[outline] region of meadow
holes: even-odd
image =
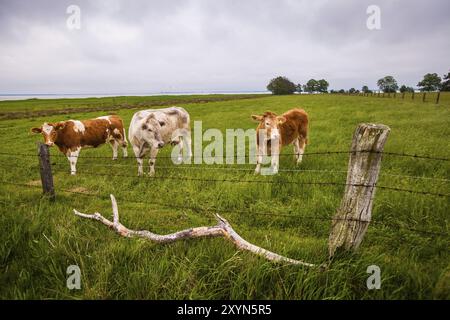
[[[90,107],[100,105],[105,107],[124,102],[125,98],[110,98],[43,101],[37,100],[0,102],[0,112],[43,111],[71,107],[71,113],[0,121],[0,131],[2,135],[0,198],[0,298],[5,299],[450,299],[449,223],[450,163],[450,104],[446,98],[438,105],[417,100],[337,95],[293,95],[289,96],[256,96],[244,99],[230,97],[222,101],[203,101],[150,97],[128,98],[127,103],[138,109],[115,109],[128,126],[134,112],[149,105],[176,103],[189,111],[192,121],[203,121],[203,129],[256,128],[250,116],[269,110],[280,113],[295,107],[303,107],[310,116],[309,142],[302,164],[298,167],[291,156],[281,157],[280,168],[285,170],[274,176],[253,176],[254,165],[215,165],[175,166],[168,158],[160,157],[156,163],[156,178],[138,178],[136,160],[132,157],[114,162],[104,158],[112,155],[110,146],[83,150],[77,165],[78,175],[70,176],[68,163],[55,147],[51,149],[56,195],[54,203],[41,194],[36,144],[43,137],[30,134],[30,128],[51,121],[91,118],[107,114],[103,111],[88,112]],[[354,129],[361,122],[381,123],[390,126],[391,132],[385,147],[386,152],[426,155],[439,160],[383,155],[379,185],[448,195],[438,196],[378,189],[374,201],[373,220],[380,222],[371,224],[358,252],[335,259],[326,270],[273,263],[250,253],[238,251],[231,243],[222,238],[189,240],[163,245],[139,239],[122,238],[99,223],[74,216],[72,208],[87,213],[101,212],[106,218],[111,216],[110,193],[116,195],[123,225],[133,229],[146,229],[161,235],[186,228],[215,224],[213,213],[220,212],[245,239],[257,245],[292,258],[320,264],[328,260],[327,244],[332,217],[339,206],[344,190],[343,185],[308,185],[309,181],[345,183],[348,154],[313,154],[318,151],[349,151]],[[68,265],[79,265],[82,275],[81,290],[69,290],[66,285]],[[379,290],[368,290],[366,283],[369,265],[380,266],[382,284]],[[219,181],[212,180],[254,180],[262,183]],[[160,156],[170,156],[170,148],[164,148]],[[293,152],[290,146],[283,153]]]
[[[50,99],[36,99],[0,101],[0,120],[9,119],[32,118],[42,116],[61,114],[70,114],[81,111],[87,112],[108,111],[113,111],[125,109],[134,109],[138,106],[145,107],[171,105],[179,103],[201,103],[252,98],[252,97],[265,96],[260,94],[236,94],[232,95],[218,94],[211,94],[207,95],[185,95],[181,96],[173,95],[147,96],[128,96],[108,97],[98,98],[94,97],[90,98],[72,98]]]

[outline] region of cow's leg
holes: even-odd
[[[127,144],[123,145],[122,143],[122,148],[123,156],[124,158],[128,157],[127,146]]]
[[[118,139],[111,141],[111,145],[113,149],[113,160],[117,160],[118,156],[118,148],[120,145],[121,149],[122,147],[123,157],[127,157],[128,156],[127,149],[127,141],[121,138],[122,139]]]
[[[156,156],[157,156],[159,150],[156,148],[151,148],[150,152],[149,167],[149,176],[153,176],[155,174],[155,170],[154,168],[156,160]]]
[[[81,148],[79,147],[74,151],[68,151],[67,155],[70,165],[71,171],[71,175],[75,175],[76,173],[76,165],[79,155]]]
[[[115,140],[110,140],[110,144],[112,148],[113,152],[113,156],[112,160],[117,160],[118,154],[118,147],[119,143]]]
[[[298,143],[298,150],[299,154],[297,160],[297,164],[300,164],[302,161],[303,155],[305,151],[306,144],[306,140],[301,136],[297,139]]]
[[[298,138],[293,141],[294,155],[294,157],[297,162],[297,164],[299,160],[298,160],[300,156],[300,145],[299,140]]]
[[[181,163],[183,159],[184,140],[185,139],[180,137],[179,140],[180,138],[178,145],[179,145],[179,149],[178,160],[177,158],[178,163]]]
[[[256,159],[257,162],[254,174],[260,174],[261,169],[261,165],[263,158],[263,149],[262,145],[257,145],[256,150],[257,150],[257,154]]]
[[[143,161],[144,155],[143,151],[141,154],[141,148],[137,146],[133,145],[133,150],[135,154],[138,164],[138,176],[142,176],[143,174]]]
[[[123,157],[128,157],[128,154],[127,149],[128,143],[126,139],[125,127],[123,130],[123,136],[120,142],[120,147],[121,145],[123,153]]]

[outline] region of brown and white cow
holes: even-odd
[[[293,143],[295,156],[298,165],[301,162],[305,147],[308,142],[308,114],[302,109],[295,108],[290,110],[279,116],[272,112],[268,111],[261,115],[252,115],[252,119],[260,123],[257,128],[257,162],[255,174],[261,173],[261,164],[264,156],[268,154],[272,155],[271,169],[273,173],[277,173],[279,165],[279,153],[282,147]]]
[[[109,115],[87,120],[70,120],[52,123],[45,123],[40,127],[31,128],[32,133],[42,133],[46,145],[51,146],[56,145],[62,153],[66,155],[70,163],[72,176],[76,174],[76,165],[81,148],[92,147],[97,147],[105,143],[110,143],[113,150],[113,160],[116,160],[118,155],[118,147],[121,146],[123,151],[123,156],[127,158],[127,142],[122,119],[116,115]]]

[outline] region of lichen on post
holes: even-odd
[[[390,131],[390,127],[380,124],[360,124],[356,129],[353,137],[349,162],[345,192],[339,208],[333,219],[331,232],[329,238],[329,254],[330,258],[334,256],[337,251],[352,251],[358,248],[367,230],[367,228],[371,220],[373,201],[380,169],[383,149]]]

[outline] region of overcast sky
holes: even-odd
[[[425,73],[435,72],[442,76],[450,67],[450,0],[385,0],[304,1],[300,0],[249,0],[117,1],[111,0],[93,1],[34,1],[0,0],[0,93],[139,93],[169,91],[217,91],[264,90],[269,80],[278,75],[286,76],[296,83],[304,83],[311,78],[326,78],[330,83],[330,89],[376,87],[376,80],[386,75],[393,75],[400,84],[415,86]],[[366,12],[368,5],[378,5],[381,11],[381,30],[369,30],[365,24],[369,16]],[[81,11],[81,28],[70,30],[65,23],[70,15],[65,12],[70,4],[78,5]]]

